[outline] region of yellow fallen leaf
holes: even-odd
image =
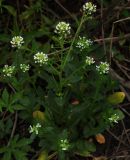
[[[125,93],[123,92],[116,92],[112,94],[113,95],[108,96],[107,101],[111,104],[116,105],[122,103],[125,97]]]
[[[41,120],[45,120],[45,116],[44,112],[42,112],[38,110],[36,111],[34,111],[33,114],[33,118],[35,118]]]
[[[97,134],[95,137],[97,142],[100,144],[104,144],[105,142],[105,137],[101,134]]]
[[[39,156],[37,160],[48,160],[48,155],[46,151],[42,151]]]

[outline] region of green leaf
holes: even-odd
[[[13,153],[13,154],[15,158],[15,159],[22,160],[27,160],[26,156],[26,152],[24,152],[21,150],[15,150]]]
[[[9,94],[6,88],[5,88],[2,94],[2,98],[5,104],[8,104],[9,100]]]
[[[0,112],[2,112],[2,108],[5,107],[5,102],[4,104],[3,100],[0,100]]]
[[[129,17],[130,16],[130,12],[128,10],[124,10],[123,12],[122,10],[122,15],[125,17]]]
[[[48,53],[50,50],[50,44],[49,43],[45,43],[43,46],[43,51],[44,53]]]
[[[0,34],[0,41],[5,42],[9,42],[10,40],[10,36],[6,34]]]
[[[81,80],[82,78],[82,76],[78,75],[72,75],[68,78],[68,82],[71,83],[75,83]]]
[[[5,129],[4,133],[5,135],[9,133],[10,133],[11,130],[13,125],[12,119],[9,118],[6,123],[5,125]]]
[[[65,153],[66,152],[61,151],[59,152],[58,153],[58,159],[61,160],[66,160]]]
[[[19,146],[17,147],[22,147],[26,146],[31,143],[31,140],[26,138],[23,138],[19,140],[17,145]]]
[[[12,160],[11,157],[11,152],[9,150],[7,153],[6,151],[2,159],[3,160]]]
[[[126,57],[122,54],[118,54],[114,56],[117,58],[116,59],[120,61],[123,61],[125,58]]]
[[[25,107],[23,105],[17,104],[16,105],[12,105],[13,109],[16,110],[25,110]]]
[[[3,6],[9,13],[15,17],[16,17],[16,11],[12,6],[8,5],[3,5]]]
[[[3,160],[11,160],[13,159],[13,155],[16,159],[23,160],[27,160],[26,156],[28,151],[30,150],[30,146],[28,145],[33,141],[29,140],[31,139],[23,138],[19,140],[19,135],[15,135],[15,138],[14,136],[10,143],[10,145],[2,148],[0,148],[0,153],[3,153],[4,155],[2,159]]]
[[[56,97],[55,100],[58,106],[63,106],[65,102],[64,103],[64,98],[62,97]]]
[[[118,121],[119,120],[122,120],[125,116],[121,110],[118,109],[114,111],[116,115],[120,116],[119,117]]]
[[[21,93],[16,93],[12,95],[10,99],[11,99],[10,102],[11,100],[11,104],[13,104],[17,102],[21,99],[22,99],[22,97]]]
[[[0,147],[0,153],[2,153],[6,152],[6,147],[2,147],[1,149]]]
[[[0,8],[2,6],[2,2],[5,0],[0,0]]]
[[[29,10],[27,10],[21,13],[23,14],[20,15],[20,19],[27,20],[33,13],[33,11],[28,9]]]
[[[77,149],[78,149],[76,153],[80,155],[85,157],[89,155],[91,154],[89,153],[96,151],[96,148],[94,144],[89,142],[85,140],[81,140],[77,142]]]

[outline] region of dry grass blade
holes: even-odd
[[[129,147],[129,145],[128,145],[123,141],[119,139],[116,135],[109,130],[106,131],[111,135],[118,141],[124,145],[124,146]]]

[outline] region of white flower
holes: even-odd
[[[41,128],[41,124],[37,123],[38,124],[31,126],[30,124],[29,129],[29,133],[35,133],[37,135],[39,131],[39,128]]]
[[[20,64],[20,69],[24,72],[28,71],[30,67],[29,64]]]
[[[59,22],[56,26],[55,30],[53,31],[56,33],[61,37],[65,38],[70,34],[71,30],[70,24],[65,22]]]
[[[113,114],[110,118],[108,118],[110,122],[118,123],[119,117],[117,114]]]
[[[48,55],[42,52],[37,52],[34,56],[35,63],[39,63],[41,67],[43,64],[47,64],[48,59]]]
[[[15,48],[15,47],[19,49],[19,47],[20,49],[23,43],[24,43],[23,38],[24,37],[19,36],[15,36],[15,38],[14,36],[10,42],[13,48]]]
[[[80,49],[81,52],[84,48],[85,49],[89,48],[92,44],[93,42],[91,40],[86,38],[87,37],[80,37],[79,35],[79,39],[76,45],[76,47]]]
[[[96,12],[96,5],[95,5],[90,2],[88,2],[84,4],[83,7],[83,11],[86,15],[90,15],[95,12]]]
[[[69,150],[67,149],[71,146],[70,145],[67,139],[63,139],[65,140],[61,139],[60,142],[60,146],[61,150],[66,151],[64,150]]]
[[[11,77],[13,75],[15,68],[15,66],[12,66],[4,65],[3,70],[4,76]]]
[[[87,56],[86,55],[86,60],[85,61],[87,65],[90,65],[95,63],[94,58]]]
[[[96,70],[101,74],[105,74],[109,72],[109,64],[106,62],[101,62],[97,67],[96,65]]]

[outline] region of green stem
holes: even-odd
[[[57,75],[59,75],[59,71],[54,67],[53,66],[51,63],[50,65],[54,71],[55,71]]]
[[[97,86],[96,84],[97,87],[95,93],[93,102],[95,103],[97,100],[97,95],[98,95],[100,90],[101,82],[100,80],[97,80]]]
[[[59,77],[60,85],[60,92],[62,92],[62,86],[63,88],[62,79],[63,69],[62,68],[63,56],[61,52],[60,60],[60,64],[61,62],[60,67]],[[60,43],[61,47],[61,50],[63,50],[64,46],[64,40],[62,39]]]
[[[16,58],[16,66],[18,69],[19,65],[19,54],[20,54],[18,50],[16,52],[16,56],[15,54]]]
[[[80,23],[76,32],[71,44],[68,52],[63,64],[62,68],[64,68],[66,64],[67,60],[68,59],[70,54],[73,47],[73,45],[79,33],[81,28],[84,21],[84,14],[81,19]]]

